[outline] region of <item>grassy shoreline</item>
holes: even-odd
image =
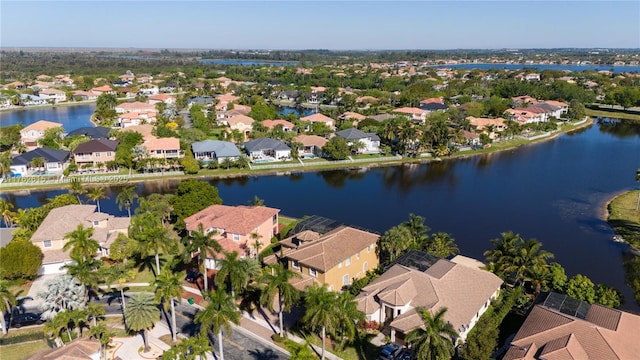
[[[620,193],[616,195],[606,203],[604,217],[616,234],[622,236],[626,242],[630,244],[637,252],[640,247],[640,210],[635,209],[640,190],[632,190]]]
[[[592,117],[605,117],[610,118],[627,120],[636,121],[640,121],[640,114],[630,114],[625,112],[615,111],[607,111],[590,109],[586,109],[586,115]]]
[[[486,154],[512,150],[522,146],[532,145],[551,140],[561,135],[575,131],[592,125],[594,119],[590,118],[583,123],[576,125],[563,125],[560,131],[545,137],[530,141],[530,140],[517,139],[494,144],[490,148],[458,153],[444,159],[434,158],[405,158],[387,161],[377,161],[375,157],[369,162],[347,163],[336,164],[330,161],[318,163],[306,163],[304,167],[288,167],[276,169],[221,169],[213,170],[203,169],[197,174],[192,175],[142,176],[131,178],[124,182],[109,182],[86,184],[90,186],[112,186],[150,181],[182,180],[191,178],[200,179],[223,179],[253,176],[288,175],[295,173],[303,173],[337,169],[353,169],[372,168],[408,164],[418,164],[436,161],[446,161],[450,159],[463,159]],[[0,190],[4,192],[14,192],[34,190],[57,189],[67,188],[66,184],[55,183],[53,184],[34,184],[30,186],[12,185],[0,186]],[[100,176],[104,174],[94,174],[89,176]]]

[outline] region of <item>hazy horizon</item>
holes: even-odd
[[[397,1],[266,1],[262,2],[242,1],[27,1],[1,0],[0,48],[57,48],[251,50],[416,51],[536,49],[640,49],[640,1]]]

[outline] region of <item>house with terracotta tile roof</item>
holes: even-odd
[[[334,119],[320,113],[316,113],[311,115],[303,117],[299,120],[302,121],[312,123],[323,123],[333,130],[335,129],[335,123]]]
[[[609,359],[614,360],[637,359],[640,352],[640,341],[638,341],[638,331],[640,327],[640,316],[619,310],[608,308],[598,304],[591,304],[556,293],[550,293],[531,309],[526,319],[511,342],[503,360],[549,360],[572,359]]]
[[[58,128],[62,128],[63,125],[59,123],[44,120],[40,120],[36,122],[25,127],[20,130],[21,142],[26,146],[27,150],[32,150],[38,147],[38,141],[44,136],[46,129]]]
[[[96,100],[98,96],[99,95],[95,93],[90,91],[77,90],[73,92],[73,97],[76,98],[76,97],[81,99],[82,100]]]
[[[400,107],[402,108],[397,108],[392,111],[396,113],[408,116],[412,121],[423,123],[427,120],[426,119],[428,113],[429,112],[422,109],[413,107]]]
[[[149,154],[149,158],[162,159],[178,159],[183,157],[184,153],[180,147],[180,142],[178,138],[172,137],[166,137],[160,138],[153,136],[149,136],[144,139],[142,146],[146,148]]]
[[[513,97],[511,97],[513,107],[514,106],[517,106],[527,104],[533,104],[538,103],[537,99],[527,95]]]
[[[158,103],[163,102],[167,104],[175,104],[176,99],[174,96],[167,94],[155,94],[157,95],[153,95],[149,96],[147,100],[149,104],[154,105]]]
[[[90,91],[98,95],[98,96],[104,93],[113,94],[115,95],[115,91],[108,85],[103,85],[105,86],[95,87],[90,90]]]
[[[271,257],[265,262],[282,261],[287,264],[288,269],[299,273],[302,277],[292,280],[292,284],[300,290],[313,283],[326,284],[330,290],[337,291],[349,286],[356,280],[366,276],[367,271],[375,269],[379,264],[376,248],[380,235],[348,226],[342,225],[323,234],[312,230],[305,230],[283,240],[279,242],[282,248],[282,252]]]
[[[228,126],[230,131],[237,130],[244,134],[245,138],[248,138],[253,128],[254,119],[245,115],[240,114],[232,117],[226,118],[222,121]]]
[[[185,219],[186,229],[190,232],[198,231],[201,224],[206,233],[213,233],[212,237],[216,239],[226,252],[237,251],[241,257],[252,257],[256,255],[255,241],[252,236],[255,232],[258,236],[259,240],[262,244],[269,244],[270,240],[279,233],[278,226],[278,216],[280,209],[263,206],[240,206],[212,205]],[[206,269],[217,269],[216,259],[224,258],[224,254],[209,253],[205,262]]]
[[[96,360],[101,359],[101,346],[99,341],[93,338],[84,337],[82,338],[78,338],[60,347],[41,351],[26,360]]]
[[[120,128],[124,128],[146,124],[154,124],[157,120],[157,113],[154,109],[153,111],[133,111],[119,114],[117,120]]]
[[[96,167],[98,163],[105,164],[110,161],[114,161],[117,147],[119,142],[114,140],[104,139],[94,139],[77,146],[73,151],[75,163],[79,166],[85,165]]]
[[[274,120],[264,120],[262,121],[262,125],[266,127],[267,129],[272,130],[277,126],[279,125],[281,126],[283,131],[292,131],[295,125],[292,123],[286,120],[281,119],[278,119]]]
[[[302,147],[298,149],[299,157],[303,158],[307,158],[316,156],[321,157],[322,155],[322,149],[328,141],[325,137],[314,135],[307,135],[301,134],[294,138],[293,141],[302,144]]]
[[[114,110],[119,114],[131,112],[147,112],[151,111],[156,112],[156,106],[151,104],[135,101],[137,102],[128,102],[122,103],[116,106]]]
[[[415,251],[407,254],[371,283],[363,288],[361,292],[356,298],[358,309],[364,312],[368,321],[375,321],[381,324],[388,324],[391,330],[391,341],[403,341],[405,335],[415,328],[425,326],[416,308],[424,308],[433,314],[443,308],[448,308],[443,318],[451,324],[458,335],[457,343],[464,342],[468,333],[475,325],[480,317],[487,309],[491,301],[499,295],[502,280],[494,274],[483,269],[484,264],[476,260],[459,255],[450,260],[436,258],[424,253]],[[406,261],[419,256],[427,260],[419,266],[412,262]]]
[[[130,217],[116,217],[112,215],[96,211],[96,205],[68,205],[51,210],[47,216],[33,234],[30,241],[41,249],[43,254],[43,261],[40,271],[41,275],[65,273],[66,271],[60,267],[71,262],[69,251],[64,251],[63,247],[69,241],[64,237],[77,229],[78,225],[82,225],[86,228],[93,228],[92,238],[98,242],[100,246],[96,256],[108,256],[109,248],[119,233],[128,234],[128,228],[130,224]]]

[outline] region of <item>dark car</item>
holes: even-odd
[[[403,349],[399,356],[395,359],[400,360],[412,360],[416,359],[414,357],[413,350],[411,349],[406,348],[404,349]]]
[[[43,323],[40,314],[32,313],[26,313],[22,314],[14,314],[10,321],[10,326],[15,328],[19,328],[23,326],[34,325],[39,325]]]
[[[187,274],[186,281],[192,283],[194,282],[199,278],[203,276],[199,271],[191,271]]]
[[[378,358],[380,360],[396,360],[402,351],[402,345],[394,342],[395,343],[389,343],[385,345],[384,345]]]

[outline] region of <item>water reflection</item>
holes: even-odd
[[[329,186],[333,188],[340,188],[344,187],[347,181],[355,181],[364,179],[366,175],[366,167],[361,169],[345,169],[322,171],[316,174],[325,181],[325,183]]]
[[[601,132],[607,133],[612,135],[618,138],[640,137],[640,122],[636,121],[628,121],[615,119],[605,118],[598,118],[597,123]]]

